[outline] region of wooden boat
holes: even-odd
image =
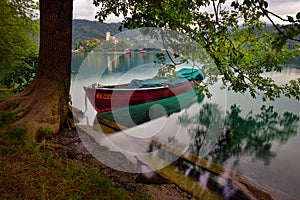
[[[205,77],[203,71],[197,69],[187,68],[183,68],[178,71],[174,76],[166,78],[162,78],[158,79],[156,78],[141,80],[134,79],[130,83],[126,84],[114,85],[103,86],[98,84],[93,84],[90,86],[84,88],[87,97],[97,112],[105,112],[125,107],[137,105],[151,102],[163,99],[182,94],[191,90],[197,85],[196,81],[202,81]]]
[[[96,118],[95,124],[105,125],[110,127],[118,131],[125,128],[130,128],[164,116],[169,116],[175,113],[179,112],[183,109],[187,109],[193,104],[197,102],[199,103],[203,101],[204,95],[198,95],[197,90],[190,90],[190,91],[183,93],[179,95],[151,102],[122,108],[111,111],[105,112],[101,112],[97,113]],[[122,128],[117,127],[121,126]]]
[[[139,54],[145,54],[146,52],[147,51],[143,48],[142,48],[140,49],[139,50]]]

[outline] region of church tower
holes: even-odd
[[[106,33],[106,41],[109,41],[111,36],[110,33],[109,28],[107,26]]]

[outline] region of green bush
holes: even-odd
[[[30,84],[33,79],[34,79],[37,68],[38,58],[38,54],[34,52],[32,52],[25,57],[20,60],[16,66],[12,67],[12,70],[6,74],[5,75],[0,81],[0,83],[10,89],[15,93],[21,92],[23,90]]]

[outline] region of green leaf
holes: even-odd
[[[289,22],[294,22],[294,18],[290,16],[287,16]]]
[[[298,12],[296,16],[297,19],[300,20],[300,12]]]

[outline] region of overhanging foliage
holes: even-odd
[[[164,27],[184,33],[192,38],[204,48],[214,60],[223,81],[223,86],[241,93],[250,92],[251,96],[255,97],[259,94],[263,94],[263,99],[271,99],[278,98],[282,94],[288,97],[294,97],[299,100],[300,98],[300,79],[292,80],[288,83],[284,85],[280,85],[270,78],[262,75],[265,72],[280,72],[283,66],[299,55],[300,13],[297,14],[295,18],[288,16],[284,19],[272,12],[268,10],[268,2],[264,0],[245,0],[241,1],[233,0],[195,0],[191,1],[181,0],[156,0],[148,1],[132,0],[128,1],[118,0],[93,0],[94,5],[101,7],[96,17],[101,21],[105,20],[109,14],[121,15],[125,16],[124,23],[125,27],[131,28],[144,27]],[[268,18],[273,27],[272,31],[267,31],[267,25],[260,20],[263,17]],[[276,25],[271,17],[276,17],[290,24],[280,26]],[[207,91],[208,83],[202,86],[202,91]],[[288,46],[286,45],[289,40],[295,41]]]

